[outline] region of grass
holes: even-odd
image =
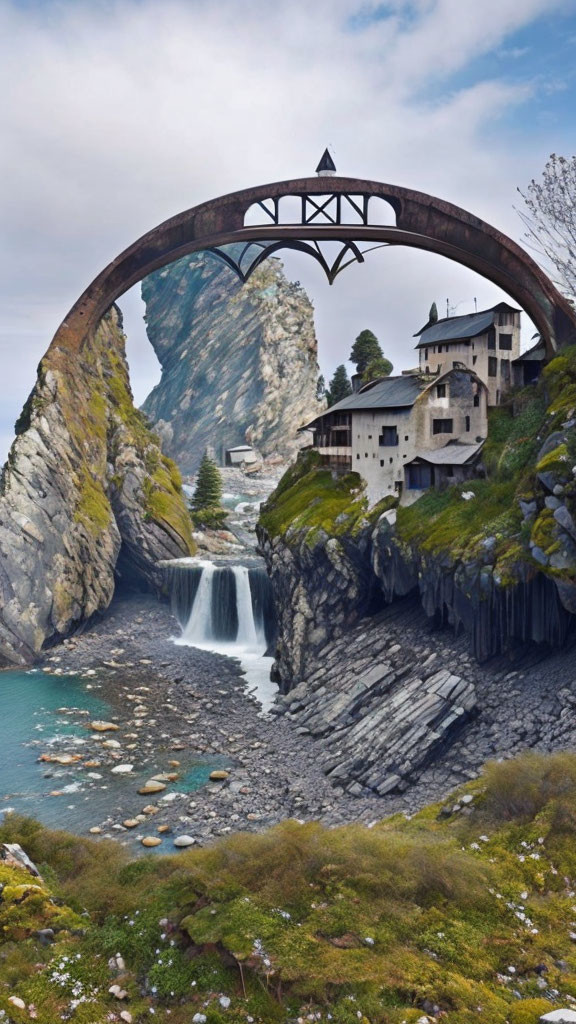
[[[307,542],[312,546],[327,537],[356,536],[364,528],[374,522],[382,512],[396,504],[395,499],[385,499],[369,511],[364,482],[356,472],[337,477],[328,469],[322,468],[320,456],[314,452],[307,452],[285,473],[276,489],[262,508],[260,514],[260,524],[271,537],[305,533]]]
[[[370,828],[354,825],[328,830],[317,824],[288,821],[261,834],[239,834],[177,856],[130,861],[122,847],[50,831],[26,819],[9,817],[0,828],[0,841],[20,842],[42,870],[43,882],[1,866],[0,1006],[14,1022],[30,1019],[29,1010],[18,1011],[7,1001],[12,994],[35,1004],[39,1024],[52,1024],[61,1019],[99,1024],[120,1008],[108,990],[114,978],[107,960],[120,953],[126,965],[121,980],[135,1024],[149,1020],[188,1024],[195,1013],[204,1013],[209,1024],[263,1024],[308,1019],[389,1024],[416,1022],[428,1007],[438,1005],[447,1024],[536,1024],[542,1012],[576,1003],[576,952],[572,938],[576,868],[576,754],[532,755],[488,765],[483,776],[446,801],[449,808],[467,792],[474,798],[466,813],[446,814],[437,804],[408,819],[399,814]],[[43,947],[34,933],[43,926],[55,929],[55,943]],[[85,996],[73,1011],[74,992]]]

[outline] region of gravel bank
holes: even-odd
[[[43,667],[64,672],[96,673],[89,680],[112,705],[111,732],[92,734],[82,762],[98,757],[102,773],[127,762],[140,769],[152,758],[162,773],[175,774],[197,760],[230,774],[189,794],[176,792],[177,781],[161,780],[167,788],[151,795],[138,795],[138,783],[127,787],[121,805],[112,807],[106,819],[91,824],[101,834],[139,845],[143,837],[161,838],[160,852],[171,852],[178,836],[188,835],[198,844],[237,830],[258,831],[286,818],[317,819],[331,825],[354,821],[371,821],[396,811],[411,812],[432,800],[443,799],[452,788],[475,775],[486,758],[507,756],[529,747],[545,750],[573,747],[576,740],[576,661],[573,649],[546,658],[528,651],[517,665],[499,661],[481,668],[466,654],[466,644],[445,632],[433,631],[413,605],[405,601],[353,632],[364,633],[366,648],[381,641],[383,632],[401,646],[404,659],[424,660],[436,652],[440,664],[474,683],[479,711],[404,793],[382,796],[367,794],[356,796],[331,783],[323,772],[323,741],[299,731],[297,716],[262,716],[236,661],[216,654],[174,645],[169,638],[180,631],[168,608],[149,597],[115,601],[105,619],[84,633],[48,651]]]

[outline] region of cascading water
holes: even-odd
[[[182,635],[174,640],[177,644],[191,646],[238,658],[255,695],[265,711],[270,705],[277,691],[276,684],[271,682],[270,675],[273,659],[265,653],[274,639],[275,623],[271,587],[266,571],[261,566],[219,566],[210,562],[182,559],[166,567],[174,612],[182,628]]]

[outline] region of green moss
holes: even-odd
[[[424,999],[439,1004],[448,1024],[466,1024],[477,1019],[492,1024],[529,1024],[576,995],[576,956],[570,935],[574,901],[571,881],[576,875],[576,754],[548,756],[532,754],[488,766],[483,777],[458,791],[474,796],[469,815],[439,816],[439,806],[426,808],[408,820],[401,814],[368,828],[354,825],[332,829],[289,821],[260,834],[240,834],[187,853],[130,862],[122,847],[52,832],[28,820],[9,817],[0,825],[0,842],[20,841],[50,881],[39,882],[21,871],[0,866],[0,925],[5,929],[0,960],[0,1005],[15,1022],[21,1018],[7,999],[12,993],[36,1006],[39,1024],[50,1024],[68,1014],[74,989],[88,996],[70,1018],[84,1024],[98,1024],[119,1009],[108,989],[112,981],[107,958],[121,952],[127,967],[122,979],[134,1020],[149,1019],[151,1008],[161,1024],[188,1024],[197,1011],[214,1024],[240,1024],[251,1016],[257,1024],[271,1024],[317,1013],[341,1023],[397,1024],[419,1020]],[[54,927],[57,941],[47,948],[34,935],[40,927]],[[543,965],[550,993],[543,997],[536,983]],[[219,1003],[221,993],[230,999],[229,1009]]]
[[[536,467],[537,472],[542,472],[547,471],[567,475],[569,459],[567,445],[562,443],[555,448],[543,456],[539,461]]]
[[[82,523],[96,538],[109,527],[112,515],[111,507],[101,482],[93,478],[88,468],[84,466],[81,470],[79,478],[79,497],[75,513],[75,521]]]
[[[375,522],[379,515],[396,504],[396,500],[388,497],[369,510],[363,481],[357,473],[350,472],[344,476],[335,476],[329,469],[323,468],[320,457],[314,452],[309,452],[292,466],[283,477],[278,486],[261,510],[260,523],[271,537],[283,536],[288,532],[300,533],[306,531],[308,543],[313,544],[322,536],[339,537],[346,535],[353,538],[365,527]]]

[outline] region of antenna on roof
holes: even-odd
[[[450,311],[449,300],[447,297],[446,302],[446,315],[448,319],[450,316]]]
[[[477,312],[477,299],[475,296],[474,298],[475,312]]]

